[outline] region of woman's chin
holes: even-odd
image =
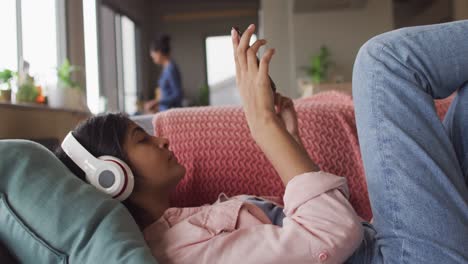
[[[186,168],[182,165],[181,164],[177,164],[175,168],[176,172],[175,174],[177,179],[177,183],[184,178],[186,172]]]
[[[186,168],[182,165],[180,165],[181,173],[182,171],[180,178],[181,179],[183,179],[186,173]]]

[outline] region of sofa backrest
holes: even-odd
[[[179,160],[187,169],[185,177],[180,183],[171,197],[172,205],[180,207],[201,205],[214,202],[222,191],[228,195],[249,194],[267,196],[282,196],[284,192],[284,185],[272,166],[250,136],[241,106],[218,106],[175,109],[156,114],[153,120],[154,134],[169,139],[171,148]],[[354,113],[353,101],[350,95],[334,92],[325,92],[311,97],[295,101],[295,107],[298,114],[300,135],[309,154],[322,170],[347,178],[351,194],[350,201],[360,216],[369,221],[372,216],[358,141]],[[439,115],[443,116],[447,110],[451,99],[436,103]]]

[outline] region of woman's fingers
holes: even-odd
[[[277,114],[281,112],[281,107],[282,103],[281,96],[279,93],[275,93],[274,98],[274,100],[275,110]]]
[[[249,47],[249,43],[252,35],[253,35],[255,29],[255,25],[251,24],[242,35],[239,41],[237,48],[236,54],[238,59],[239,65],[241,71],[246,71],[248,70],[247,59],[247,51]]]
[[[231,32],[231,36],[233,47],[233,54],[235,62],[236,72],[236,76],[240,74],[240,67],[237,55],[237,50],[239,43],[239,35],[236,30],[237,29],[232,28]]]
[[[283,107],[289,107],[293,105],[293,103],[292,99],[291,99],[288,97],[283,97]]]
[[[269,65],[269,64],[275,52],[275,49],[268,49],[264,54],[262,57],[260,61],[259,72],[262,75],[267,77],[264,77],[268,79]]]
[[[275,94],[275,105],[277,108],[277,113],[281,113],[281,111],[287,107],[287,103],[289,98],[284,96],[281,94],[277,92]]]
[[[259,72],[259,64],[256,55],[260,47],[266,43],[265,39],[257,41],[250,48],[249,44],[251,37],[255,30],[255,27],[252,23],[243,34],[234,28],[231,32],[232,36],[232,41],[236,66],[236,80],[240,95],[241,95],[245,113],[248,117],[249,123],[254,122],[261,116],[271,114],[274,110],[274,95],[271,91],[271,86],[268,74],[264,75]],[[274,50],[268,50],[264,55],[262,59],[266,73],[268,71],[268,64],[273,54]]]
[[[256,55],[260,47],[266,44],[267,41],[264,39],[259,39],[261,40],[257,40],[249,49],[248,47],[247,53],[248,69],[251,70],[251,69],[257,71],[258,69],[258,60],[257,55]]]
[[[233,46],[234,56],[235,54],[235,53],[238,47],[239,41],[239,37],[236,29],[233,27],[231,31],[231,37]]]
[[[277,113],[281,113],[282,110],[290,108],[294,106],[292,99],[281,94],[277,92],[275,95],[274,102],[275,100],[275,108],[277,112]]]

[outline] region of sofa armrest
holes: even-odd
[[[131,116],[130,119],[145,130],[148,134],[152,135],[154,130],[152,120],[154,115],[152,114],[148,114],[146,115],[141,115]]]

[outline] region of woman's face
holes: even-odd
[[[150,55],[154,63],[160,65],[162,64],[162,53],[159,51],[150,51]]]
[[[169,143],[168,139],[151,136],[140,127],[131,121],[127,131],[126,138],[124,142],[124,150],[130,163],[132,171],[137,179],[135,189],[148,188],[153,191],[173,189],[177,184],[185,175],[185,169],[182,165],[178,163],[177,159],[169,149]]]

